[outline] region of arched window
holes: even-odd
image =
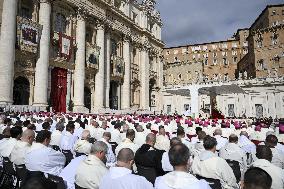
[[[67,22],[66,18],[63,14],[59,13],[57,13],[56,16],[55,25],[55,29],[53,29],[57,32],[65,33],[66,32]]]

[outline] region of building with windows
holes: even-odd
[[[164,70],[164,82],[163,99],[164,105],[162,110],[166,113],[183,113],[187,108],[196,115],[212,113],[213,109],[221,112],[226,116],[235,117],[284,117],[284,30],[284,5],[272,5],[266,7],[255,21],[250,28],[238,30],[230,40],[202,44],[198,44],[176,47],[165,48],[163,52]]]
[[[156,0],[144,0],[140,2],[133,0],[51,0],[0,0],[0,20],[1,24],[0,43],[0,106],[7,108],[25,108],[25,110],[44,110],[49,106],[55,111],[64,112],[70,110],[77,112],[105,112],[110,109],[119,110],[160,110],[162,106],[160,93],[163,83],[163,66],[160,58],[164,44],[161,40],[161,31],[162,23],[159,12],[155,8]]]

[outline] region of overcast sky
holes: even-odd
[[[198,43],[203,43],[207,42],[225,40],[229,38],[240,28],[248,28],[254,21],[266,6],[272,4],[279,4],[284,2],[283,0],[157,0],[157,7],[161,14],[164,25],[162,31],[162,39],[166,44],[167,47]]]

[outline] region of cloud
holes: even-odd
[[[231,37],[239,28],[248,28],[268,4],[278,4],[283,3],[283,0],[157,0],[157,7],[161,14],[164,25],[162,32],[162,38],[168,47],[190,44],[201,43],[224,40]]]

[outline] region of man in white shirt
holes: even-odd
[[[23,132],[21,139],[22,140],[17,141],[17,142],[12,151],[10,157],[11,162],[12,162],[16,165],[21,165],[25,164],[25,157],[27,153],[30,149],[33,142],[35,138],[35,134],[33,130],[27,129]]]
[[[146,135],[145,135],[143,127],[141,125],[137,125],[136,127],[136,131],[137,131],[135,135],[134,143],[137,144],[137,145],[139,148],[144,144],[146,139]]]
[[[278,167],[282,169],[284,169],[284,154],[281,150],[277,148],[278,140],[276,136],[274,135],[268,135],[266,138],[265,144],[271,149],[272,153],[272,159],[271,163]]]
[[[155,189],[173,189],[171,188],[180,189],[210,189],[210,187],[207,182],[203,180],[199,180],[194,176],[189,173],[188,172],[190,168],[189,157],[190,159],[190,154],[189,150],[183,143],[172,146],[169,152],[169,160],[171,164],[174,168],[174,171],[167,174],[163,176],[157,178],[155,182]]]
[[[107,169],[105,165],[106,159],[107,150],[108,150],[107,144],[101,141],[98,141],[93,144],[91,148],[91,151],[88,157],[80,163],[78,168],[77,169],[75,179],[76,186],[77,185],[83,188],[94,189],[98,189],[100,185],[102,177],[107,173]]]
[[[159,129],[159,134],[156,138],[155,148],[159,149],[160,150],[168,151],[170,147],[170,141],[167,135],[166,136],[165,128],[162,126],[160,126]]]
[[[249,169],[248,169],[245,174],[244,176],[244,180],[241,185],[241,189],[271,189],[272,181],[272,179],[270,175],[265,171],[257,167],[253,167]]]
[[[110,143],[109,142],[111,139],[111,134],[110,132],[106,132],[103,134],[103,138],[98,141],[101,141],[107,144],[108,148],[108,151],[106,157],[107,155],[107,160],[106,165],[107,167],[111,167],[115,165],[116,159],[116,158],[112,150],[112,147]]]
[[[284,170],[276,166],[271,163],[272,157],[272,153],[271,149],[267,146],[261,145],[259,145],[256,150],[256,156],[258,159],[254,162],[252,163],[252,167],[258,167],[262,169],[268,173],[271,176],[272,180],[272,185],[271,189],[280,189],[284,188]]]
[[[117,145],[121,143],[122,140],[120,131],[121,127],[121,123],[120,122],[116,122],[114,126],[114,128],[111,133],[111,142],[115,142]]]
[[[36,138],[36,142],[33,143],[30,149],[26,155],[25,162],[26,168],[30,171],[38,171],[58,176],[64,167],[65,163],[65,156],[60,152],[56,151],[51,148],[47,147],[50,143],[51,138],[51,134],[49,131],[43,130],[37,134]]]
[[[153,189],[153,188],[152,184],[143,177],[138,175],[132,174],[132,167],[134,163],[134,154],[132,150],[128,148],[124,148],[119,151],[117,158],[117,166],[115,167],[111,167],[108,173],[104,176],[102,180],[99,188],[102,189],[126,189],[124,188],[131,189]]]
[[[53,146],[58,146],[58,147],[60,146],[60,142],[62,137],[62,132],[64,129],[65,128],[64,123],[58,122],[56,125],[56,130],[53,131],[51,137],[50,145]]]
[[[80,139],[77,140],[74,146],[74,150],[76,154],[76,156],[84,155],[89,154],[89,153],[91,149],[92,144],[89,142],[90,136],[90,131],[88,130],[84,130],[81,135]]]
[[[69,122],[66,126],[66,130],[63,134],[60,142],[60,149],[63,150],[67,151],[70,150],[73,154],[74,143],[75,145],[76,139],[73,135],[75,128],[75,126],[73,122]]]
[[[168,151],[167,151],[163,153],[162,159],[161,163],[162,161],[162,169],[166,172],[170,172],[174,170],[173,166],[170,164]],[[171,139],[170,142],[170,147],[173,147],[174,145],[182,143],[180,139],[177,137],[175,137]]]
[[[204,145],[205,151],[201,152],[199,156],[195,157],[192,164],[192,170],[193,174],[208,178],[221,180],[220,181],[222,188],[231,189],[237,189],[238,187],[236,179],[232,169],[224,159],[217,156],[216,154],[216,150],[217,142],[215,138],[208,135],[204,138]]]
[[[10,133],[11,137],[9,138],[5,138],[0,141],[0,156],[5,157],[11,158],[10,157],[11,153],[17,142],[21,137],[22,133],[23,132],[21,127],[17,126],[10,128]]]
[[[255,154],[256,150],[256,147],[254,143],[250,141],[248,137],[248,133],[245,131],[241,131],[238,143],[241,148],[247,153],[251,154]]]
[[[123,148],[129,148],[135,153],[138,149],[139,148],[138,145],[137,145],[133,142],[135,137],[135,131],[132,129],[128,129],[126,133],[126,138],[116,147],[115,152],[116,156],[117,156],[119,151]]]
[[[194,157],[199,155],[201,152],[205,150],[203,143],[204,138],[206,137],[206,133],[205,132],[201,130],[201,131],[198,132],[198,139],[196,143],[194,145],[194,150],[193,155]]]
[[[182,127],[178,127],[177,132],[177,137],[181,139],[182,143],[186,145],[189,149],[190,153],[193,154],[194,148],[194,146],[193,145],[185,135],[185,132],[183,128]]]
[[[226,160],[230,160],[238,162],[240,167],[240,170],[242,174],[243,175],[247,168],[247,158],[246,154],[238,145],[238,139],[237,135],[233,134],[232,133],[229,137],[229,143],[220,149],[219,154],[220,157]],[[239,176],[241,176],[240,174]]]
[[[213,133],[215,139],[217,140],[217,144],[216,149],[218,151],[228,143],[228,140],[226,138],[222,137],[222,130],[219,128],[218,128],[214,131],[214,135]]]

